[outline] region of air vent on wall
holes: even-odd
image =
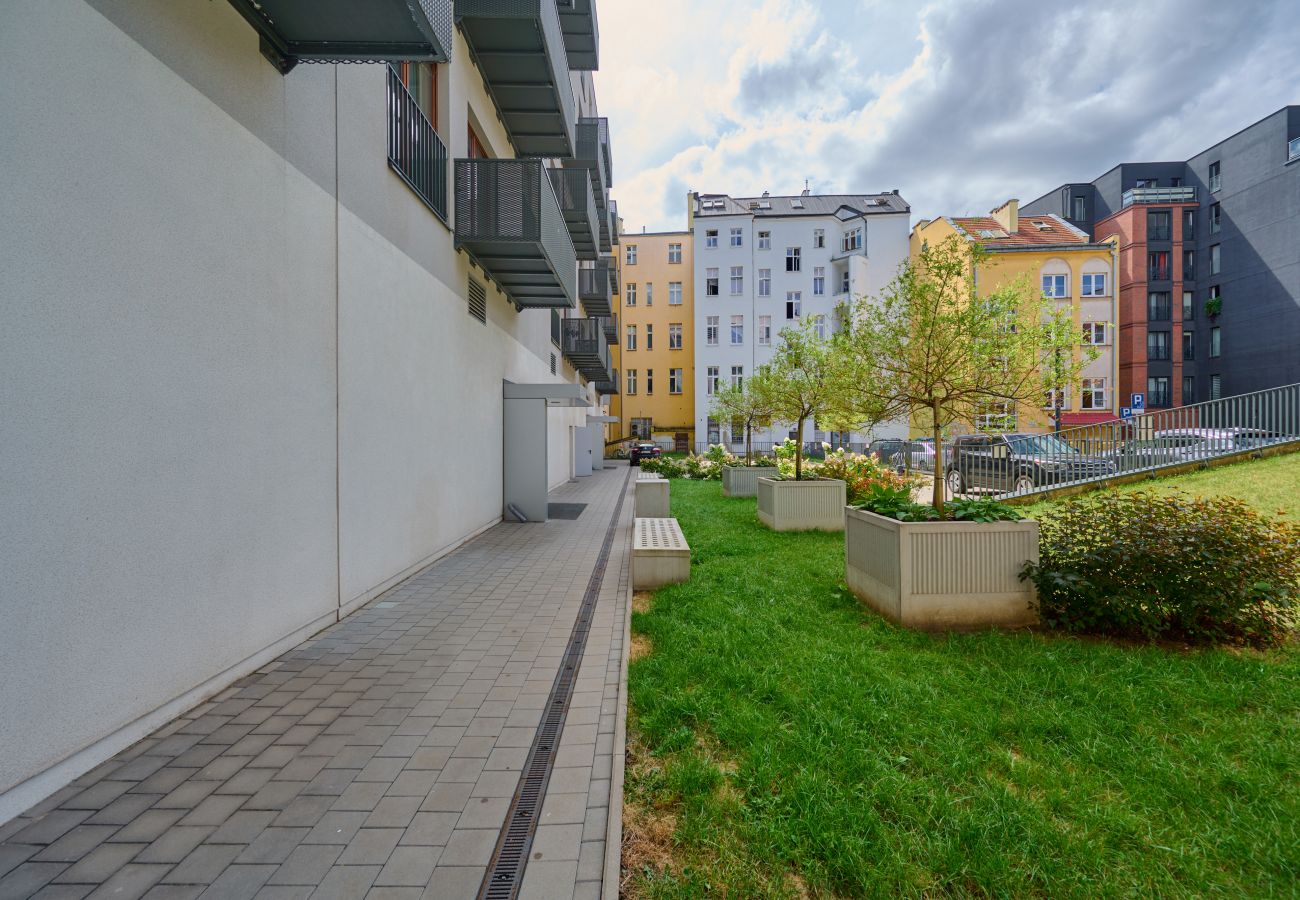
[[[557,359],[556,354],[552,353],[550,355],[550,371],[552,375],[557,374]]]
[[[486,323],[486,290],[484,285],[471,276],[468,281],[468,313],[480,322]]]

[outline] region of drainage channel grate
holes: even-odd
[[[513,900],[518,894],[536,830],[539,814],[556,758],[561,733],[567,714],[624,500],[632,471],[630,467],[625,478],[554,683],[546,702],[545,710],[524,765],[520,780],[478,895],[479,900]]]

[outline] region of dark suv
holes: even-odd
[[[970,435],[954,438],[952,452],[945,468],[945,476],[949,492],[954,496],[978,489],[1002,493],[1025,493],[1043,486],[1104,476],[1116,472],[1114,461],[1084,455],[1053,434],[1010,433],[999,435]]]

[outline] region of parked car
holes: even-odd
[[[633,444],[629,457],[631,466],[639,466],[643,459],[648,459],[659,458],[662,454],[662,449],[653,443],[645,442]]]
[[[1053,434],[1008,433],[999,435],[967,435],[956,438],[952,444],[952,455],[945,468],[945,477],[950,494],[957,495],[977,489],[1002,493],[1023,493],[1043,486],[1103,476],[1117,471],[1115,461],[1100,457],[1084,455]]]
[[[879,439],[871,442],[867,448],[867,454],[874,457],[884,465],[897,469],[932,471],[934,458],[933,444],[918,440],[888,439]]]

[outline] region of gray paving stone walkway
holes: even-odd
[[[626,466],[616,465],[553,492],[552,500],[589,504],[577,520],[534,525],[500,524],[107,762],[0,829],[0,900],[12,898],[449,898],[474,897],[489,861],[618,497],[625,488]],[[607,836],[615,825],[610,816],[628,603],[631,497],[624,504],[520,895],[531,899],[616,895],[616,880],[605,890]]]

